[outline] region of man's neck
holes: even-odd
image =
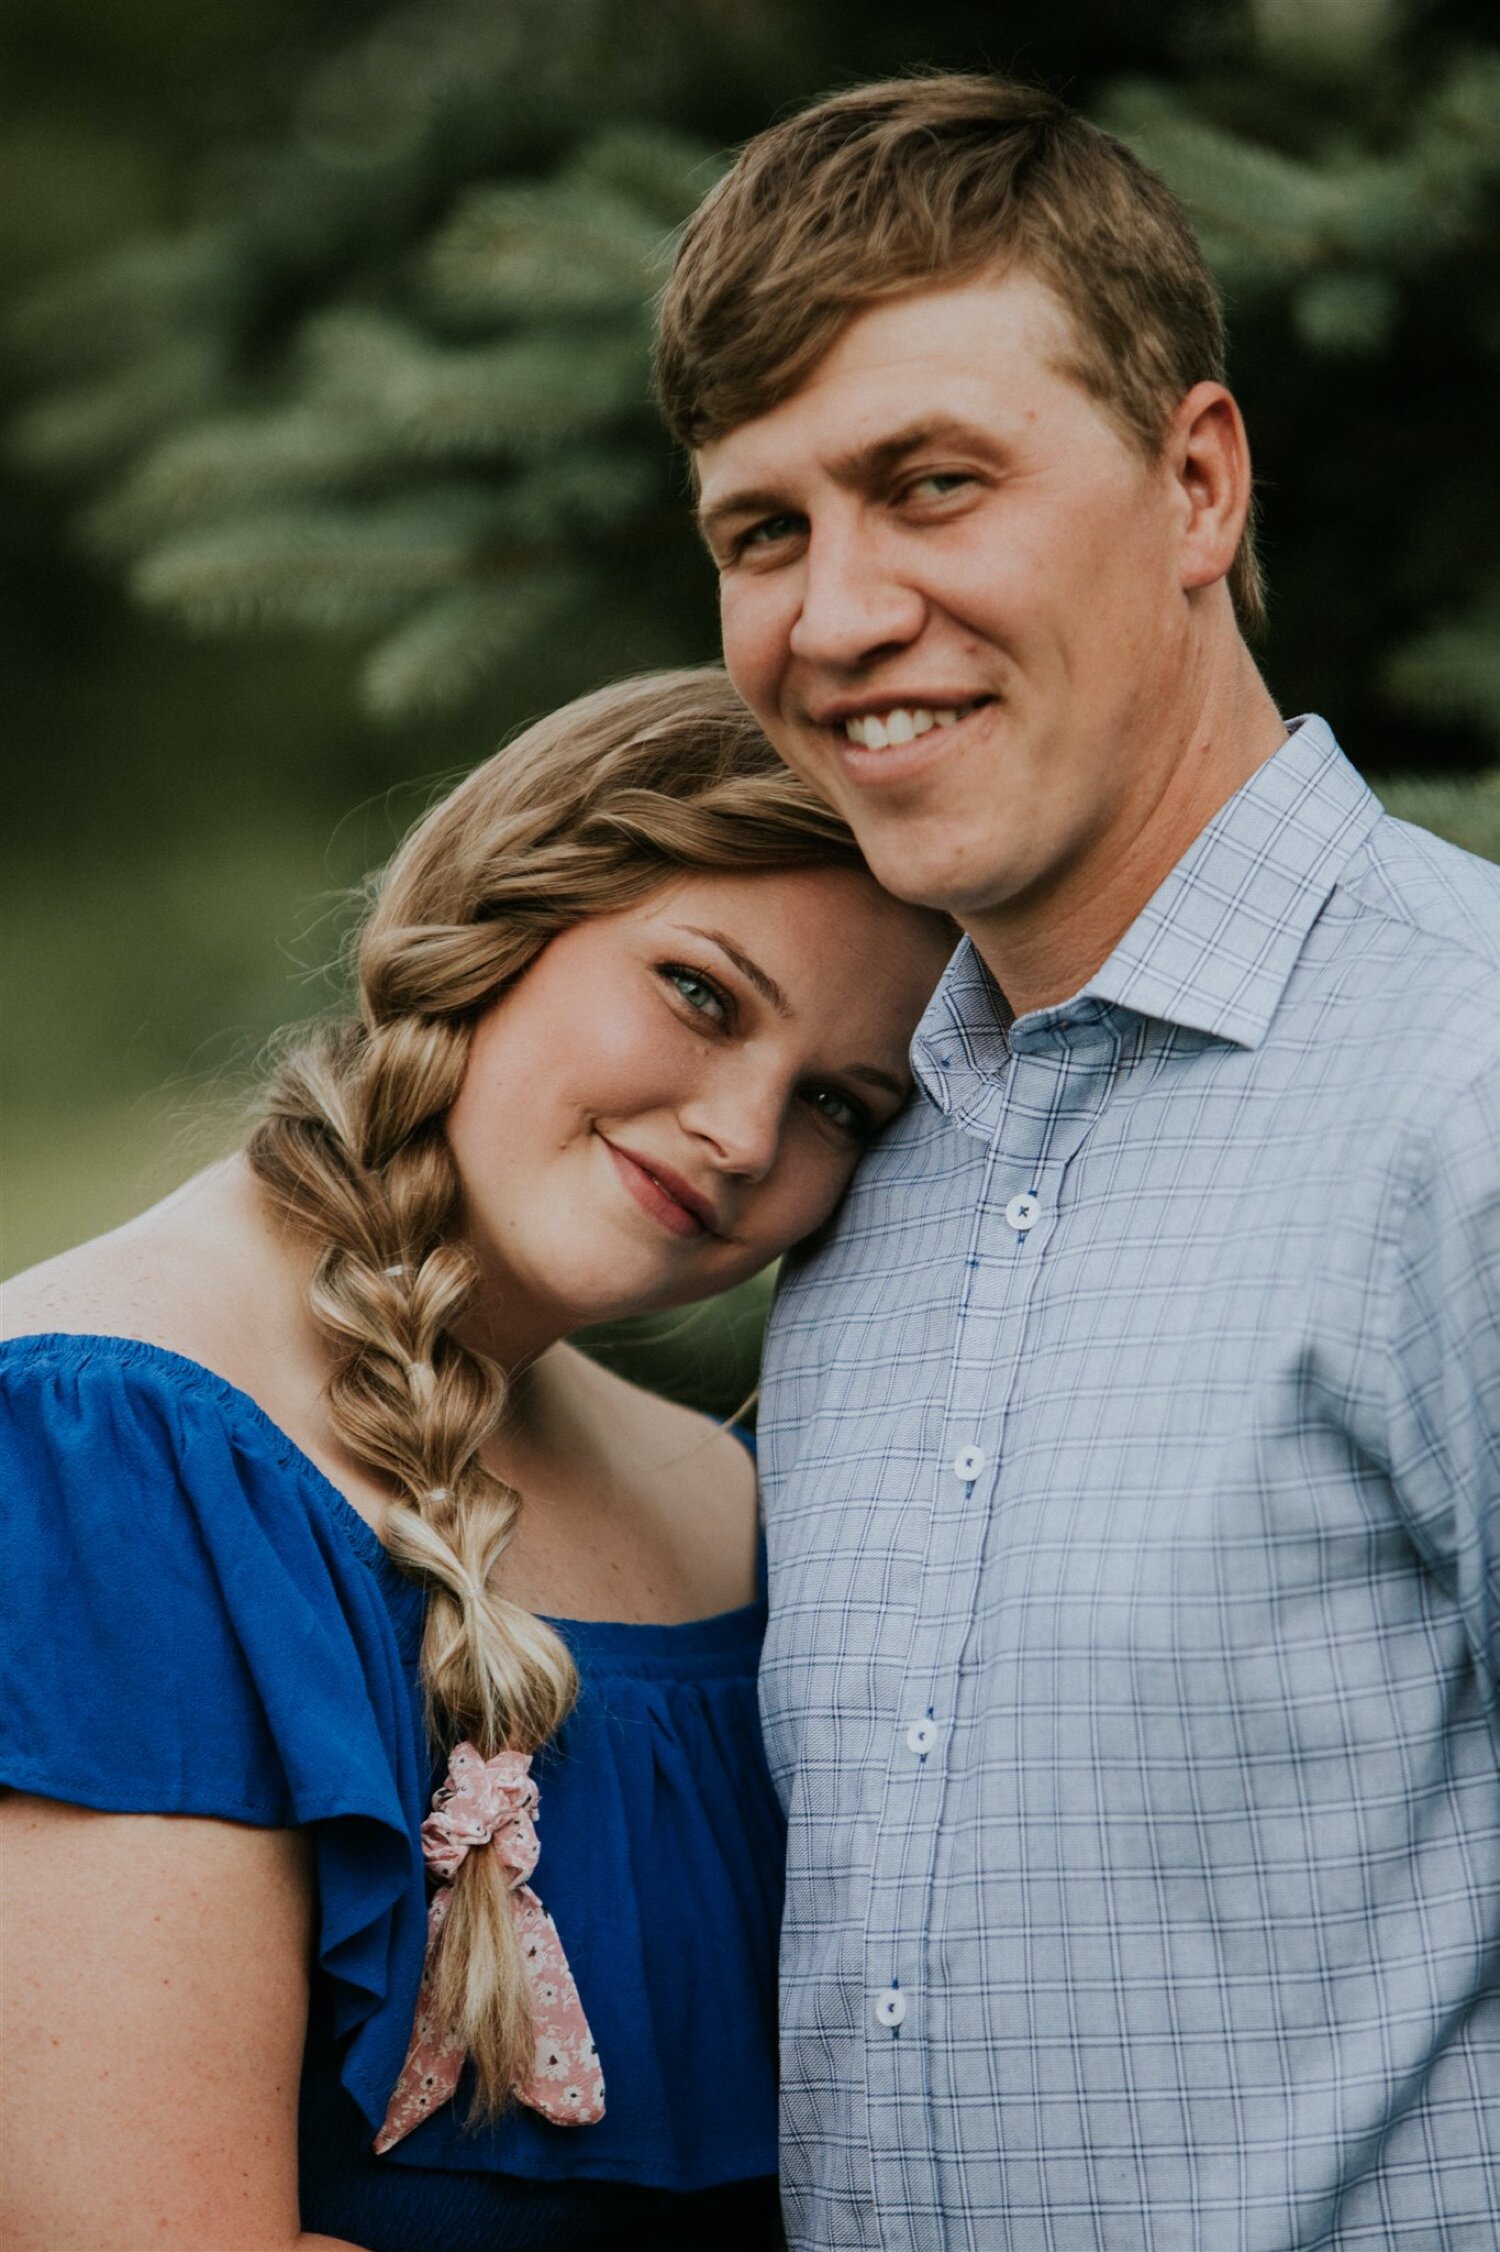
[[[977,951],[1016,1017],[1066,999],[1089,980],[1209,821],[1286,739],[1286,729],[1248,650],[1236,634],[1225,677],[1163,722],[1154,781],[1123,807],[1108,832],[1051,881],[1046,891],[960,918]]]

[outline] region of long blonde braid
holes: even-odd
[[[554,1629],[495,1591],[494,1572],[516,1526],[522,1498],[481,1459],[506,1405],[505,1372],[454,1334],[477,1280],[459,1231],[461,1192],[444,1122],[463,1078],[474,1020],[555,934],[589,916],[628,908],[679,872],[858,863],[845,825],[781,766],[719,670],[706,668],[643,677],[602,690],[539,722],[473,773],[414,830],[382,881],[358,948],[358,1019],[317,1033],[286,1057],[272,1076],[247,1151],[272,1207],[318,1245],[310,1309],[335,1358],[328,1405],[342,1442],[393,1489],[384,1537],[390,1556],[428,1591],[421,1666],[430,1730],[440,1756],[466,1736],[488,1758],[507,1746],[531,1752],[557,1731],[577,1696],[574,1664]],[[495,2117],[533,2066],[533,2030],[504,1874],[490,1853],[470,1854],[460,1869],[439,1957],[439,2006],[460,2031],[475,2068],[477,2117]]]

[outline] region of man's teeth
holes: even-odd
[[[934,710],[897,708],[882,715],[854,716],[844,722],[847,740],[860,746],[876,750],[912,742],[936,727],[946,727],[955,724],[961,714],[956,708]]]

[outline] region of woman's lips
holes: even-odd
[[[623,1186],[642,1210],[677,1237],[687,1240],[713,1232],[706,1206],[678,1176],[651,1166],[600,1134]]]

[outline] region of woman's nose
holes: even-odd
[[[700,1090],[680,1111],[681,1122],[686,1132],[710,1146],[715,1164],[727,1174],[755,1183],[765,1178],[773,1168],[780,1148],[788,1094],[780,1080],[762,1069],[748,1068],[716,1075],[712,1086]]]

